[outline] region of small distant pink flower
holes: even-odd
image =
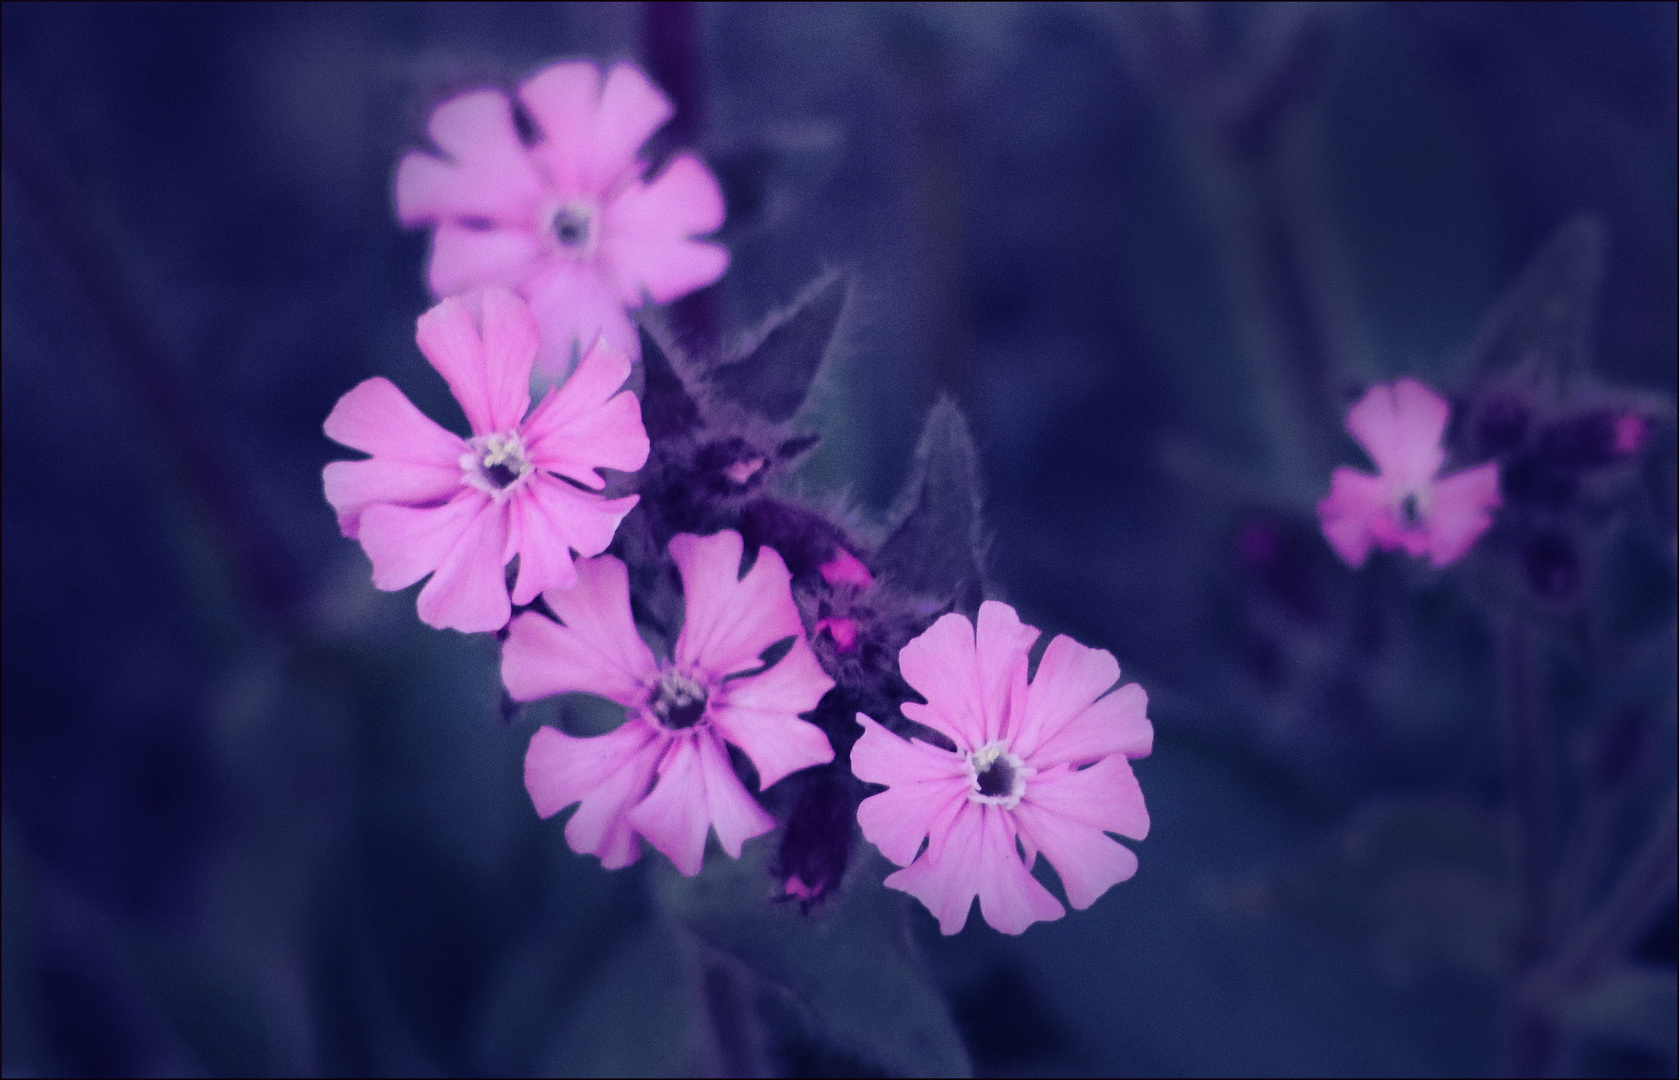
[[[373,582],[380,590],[400,590],[432,574],[418,598],[418,614],[428,625],[468,632],[494,631],[507,623],[513,604],[528,604],[543,590],[570,588],[576,580],[571,551],[591,556],[603,550],[638,497],[607,499],[578,488],[603,489],[598,467],[637,471],[650,453],[636,396],[621,389],[630,371],[629,358],[603,341],[588,351],[575,374],[530,411],[529,379],[539,333],[526,303],[508,291],[493,289],[482,295],[482,334],[463,301],[447,299],[418,319],[418,347],[445,380],[466,414],[473,436],[463,440],[427,418],[386,378],[370,378],[343,396],[323,425],[329,438],[373,456],[365,460],[332,462],[324,470],[325,493],[345,536],[359,540],[373,564]],[[521,561],[510,601],[504,568],[516,555]]]
[[[1391,385],[1374,385],[1349,411],[1345,426],[1375,461],[1380,475],[1374,476],[1343,466],[1333,471],[1331,493],[1317,505],[1325,537],[1344,560],[1355,568],[1365,562],[1373,544],[1387,550],[1402,548],[1412,556],[1428,555],[1435,566],[1445,566],[1462,557],[1492,522],[1491,511],[1501,506],[1497,465],[1490,462],[1443,478],[1437,477],[1446,456],[1441,444],[1449,415],[1448,401],[1420,382],[1404,378]]]
[[[778,553],[764,546],[747,576],[738,577],[744,542],[736,531],[709,536],[677,535],[668,547],[682,577],[687,615],[672,660],[660,662],[640,637],[632,621],[626,565],[609,555],[580,563],[577,587],[544,594],[560,623],[530,612],[514,619],[503,651],[502,674],[507,691],[518,701],[577,691],[599,694],[631,710],[625,723],[607,735],[580,739],[545,726],[532,737],[525,761],[525,784],[542,818],[581,801],[565,830],[573,851],[597,855],[607,869],[629,866],[640,856],[640,834],[688,876],[698,874],[712,826],[727,854],[738,859],[744,841],[773,829],[774,821],[747,792],[732,768],[724,743],[734,744],[753,762],[763,788],[796,771],[833,760],[834,752],[823,730],[801,719],[834,684],[822,671],[806,640],[790,588],[790,575]],[[769,669],[751,674],[766,647],[788,637],[794,638],[793,648]]]
[[[543,334],[538,369],[549,376],[563,376],[577,352],[600,336],[629,357],[639,356],[639,341],[625,310],[647,302],[666,303],[719,279],[728,262],[722,246],[693,238],[716,231],[724,221],[724,202],[714,175],[693,155],[677,154],[652,180],[643,180],[642,144],[674,114],[670,101],[633,64],[617,63],[603,78],[595,63],[575,61],[549,65],[520,85],[518,97],[537,129],[534,145],[522,143],[508,96],[494,89],[469,92],[439,105],[430,118],[429,135],[446,157],[410,152],[398,167],[395,186],[398,218],[406,226],[435,226],[429,280],[435,296],[458,295],[494,285],[516,287],[530,302]]]
[[[1136,856],[1106,834],[1115,833],[1141,840],[1148,832],[1149,816],[1128,759],[1147,757],[1153,744],[1146,695],[1136,683],[1116,687],[1120,670],[1112,655],[1058,635],[1048,646],[1028,684],[1028,652],[1039,635],[1006,604],[988,600],[980,608],[977,629],[960,614],[947,614],[900,651],[900,673],[928,703],[903,705],[904,715],[950,738],[956,751],[897,736],[863,714],[857,718],[866,730],[852,751],[852,769],[859,778],[889,789],[862,801],[857,814],[864,836],[901,868],[884,882],[923,901],[948,936],[963,928],[976,895],[986,922],[1004,933],[1019,934],[1035,921],[1060,918],[1064,908],[1028,871],[1041,851],[1058,873],[1071,905],[1082,910],[1137,870]]]

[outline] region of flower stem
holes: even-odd
[[[1517,866],[1520,895],[1519,965],[1524,972],[1534,969],[1548,957],[1551,945],[1552,868],[1550,862],[1552,801],[1549,741],[1538,707],[1530,629],[1516,617],[1508,617],[1499,631],[1499,663],[1501,707],[1509,765],[1509,779],[1517,838]],[[1509,1048],[1509,1076],[1546,1076],[1556,1050],[1557,1034],[1555,1020],[1546,1009],[1518,1000],[1512,1017]]]

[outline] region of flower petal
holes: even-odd
[[[942,934],[953,935],[962,929],[975,896],[979,898],[984,917],[997,931],[1020,934],[1034,921],[1058,919],[1064,912],[1059,902],[1030,875],[1016,851],[1012,824],[1006,811],[970,802],[951,826],[949,844],[936,862],[930,852],[909,866],[888,876],[883,883],[918,897],[939,920]]]
[[[703,862],[705,836],[714,821],[724,848],[737,858],[743,840],[773,829],[774,821],[747,794],[729,766],[727,757],[714,735],[698,731],[692,736],[676,739],[660,765],[658,782],[649,796],[629,813],[631,822],[657,849],[666,854],[685,876],[696,876]]]
[[[907,866],[917,857],[923,841],[937,833],[943,849],[951,822],[969,802],[966,777],[942,781],[899,785],[862,800],[857,815],[860,828],[865,838],[898,866]]]
[[[547,394],[521,428],[528,455],[536,466],[599,490],[605,482],[596,470],[605,467],[633,473],[645,464],[651,446],[642,422],[640,404],[634,394],[622,388],[632,369],[629,357],[606,342],[596,340],[565,384]]]
[[[1371,456],[1384,478],[1405,485],[1425,482],[1433,478],[1445,459],[1440,443],[1449,417],[1450,406],[1444,398],[1416,380],[1402,379],[1391,385],[1374,384],[1348,412],[1345,426]]]
[[[674,106],[636,65],[618,61],[608,72],[601,92],[595,120],[593,153],[591,164],[594,181],[601,190],[613,185],[636,167],[636,154],[647,140],[674,115]]]
[[[417,612],[422,621],[438,629],[449,628],[468,633],[487,632],[502,629],[511,613],[504,572],[508,517],[505,506],[488,504],[477,514],[418,595]]]
[[[569,61],[549,65],[524,82],[519,89],[519,97],[544,135],[532,152],[547,166],[552,184],[562,199],[586,193],[595,194],[590,179],[600,80],[598,67],[589,61]]]
[[[530,603],[539,593],[570,589],[576,580],[571,555],[573,551],[585,557],[598,555],[609,546],[621,521],[640,499],[636,495],[609,500],[577,490],[559,480],[541,474],[533,475],[514,503],[517,536],[509,536],[521,558],[519,575],[513,592],[515,604]]]
[[[864,836],[896,864],[906,867],[915,859],[923,840],[937,830],[941,849],[951,821],[968,801],[969,783],[961,756],[917,740],[906,740],[890,732],[871,719],[859,714],[864,733],[852,749],[851,762],[854,774],[867,782],[890,785],[887,791],[864,799],[858,809],[858,820]]]
[[[1318,503],[1317,510],[1326,539],[1341,558],[1355,568],[1363,565],[1375,540],[1373,524],[1382,522],[1388,514],[1389,488],[1385,480],[1345,467],[1338,467],[1333,471],[1331,493]]]
[[[744,578],[738,577],[743,545],[739,532],[725,531],[704,538],[683,533],[670,540],[669,551],[681,574],[686,602],[686,620],[675,648],[677,666],[705,673],[715,679],[758,666],[763,650],[786,637],[803,638],[803,625],[790,593],[790,576],[778,552],[767,546],[760,548],[756,562]]]
[[[721,685],[708,712],[720,734],[747,754],[759,772],[760,789],[768,788],[792,772],[834,760],[834,750],[826,734],[815,725],[798,718],[798,714],[812,710],[834,683],[822,670],[808,644],[801,637],[779,662],[761,674],[731,680]]]
[[[615,869],[631,864],[639,857],[639,844],[626,812],[646,794],[664,744],[655,730],[634,717],[614,731],[598,737],[576,738],[545,725],[534,734],[526,754],[524,769],[525,784],[540,817],[546,818],[576,802],[583,803],[566,825],[566,839],[575,852],[600,856],[604,868]]]
[[[1431,562],[1436,566],[1445,566],[1461,558],[1492,523],[1491,511],[1502,505],[1497,464],[1490,462],[1477,467],[1460,472],[1437,482],[1428,522]]]
[[[1022,802],[1016,811],[1016,821],[1029,850],[1040,850],[1056,870],[1066,891],[1069,904],[1078,911],[1088,908],[1109,888],[1132,877],[1138,866],[1136,854],[1098,829],[1077,824]]]
[[[724,203],[717,181],[705,165],[692,155],[678,155],[652,182],[628,184],[603,210],[602,250],[621,303],[634,308],[650,297],[655,303],[664,303],[718,280],[728,265],[728,252],[718,244],[690,239],[719,229],[724,219]]]
[[[985,745],[984,698],[979,687],[973,625],[957,612],[943,615],[924,633],[907,643],[899,653],[900,671],[906,681],[928,702],[923,706],[908,702],[902,707],[905,715],[950,737],[964,753],[974,751]]]
[[[1046,648],[1028,692],[1023,729],[1011,748],[1041,771],[1062,762],[1083,763],[1115,753],[1137,758],[1149,755],[1152,745],[1152,726],[1146,715],[1147,695],[1139,685],[1130,683],[1108,692],[1119,679],[1120,669],[1109,652],[1084,646],[1061,634]]]
[[[578,580],[572,589],[547,593],[545,599],[564,625],[528,611],[512,621],[502,655],[502,679],[510,695],[521,702],[572,691],[591,691],[632,709],[644,703],[647,685],[657,674],[657,660],[635,629],[630,610],[627,571],[623,563],[607,555],[576,564]]]
[[[481,217],[513,224],[533,217],[542,190],[539,178],[519,140],[507,97],[498,91],[484,90],[464,94],[441,104],[433,111],[428,127],[432,141],[453,160],[446,161],[422,152],[405,155],[397,171],[395,190],[398,219],[406,226],[463,217]]]
[[[1064,909],[1059,901],[1033,877],[1023,862],[1016,845],[1016,828],[1013,814],[996,806],[983,806],[983,825],[980,835],[982,844],[979,863],[981,870],[978,895],[983,916],[994,929],[1011,935],[1022,933],[1035,921],[1052,921],[1062,917]]]
[[[1028,803],[1072,821],[1108,832],[1114,832],[1138,840],[1146,839],[1149,829],[1149,817],[1140,788],[1127,758],[1117,753],[1081,770],[1063,766],[1039,774],[1029,779],[1020,806]]]
[[[639,357],[639,337],[614,290],[595,268],[568,260],[553,260],[522,286],[543,333],[537,368],[551,378],[563,378],[571,369],[575,358],[601,338],[612,348],[632,359]]]
[[[693,736],[675,739],[668,747],[658,769],[659,777],[651,793],[629,812],[629,820],[653,846],[667,856],[685,876],[696,876],[702,866],[706,834],[709,828],[702,766]]]
[[[417,323],[416,341],[421,351],[444,379],[463,410],[475,435],[496,433],[485,351],[470,308],[462,299],[451,297],[445,299],[421,316]]]
[[[326,436],[346,446],[379,457],[425,465],[452,466],[458,470],[458,460],[466,448],[463,440],[436,424],[417,409],[395,385],[383,377],[373,377],[359,384],[340,398],[323,425]]]
[[[1064,767],[1032,777],[1014,815],[1027,849],[1041,851],[1058,872],[1073,908],[1085,909],[1110,887],[1134,875],[1138,862],[1133,852],[1104,835],[1110,831],[1141,840],[1149,832],[1149,819],[1143,796],[1126,757],[1115,754],[1082,771]]]
[[[865,782],[894,786],[961,778],[965,786],[964,755],[946,750],[918,739],[906,739],[892,732],[860,712],[856,719],[865,731],[851,750],[852,773]]]
[[[484,380],[489,419],[493,431],[506,432],[516,429],[530,406],[530,377],[539,342],[539,328],[525,301],[506,288],[485,289],[482,298],[482,338],[485,361]]]
[[[329,463],[323,470],[324,495],[336,511],[343,536],[354,539],[358,537],[361,512],[368,506],[379,503],[406,504],[435,503],[448,498],[461,488],[461,470],[458,464],[438,465],[370,458],[358,461],[340,461]]]
[[[1024,708],[1027,685],[1028,653],[1039,635],[1038,630],[1021,622],[1014,608],[998,601],[985,601],[980,606],[976,631],[975,673],[978,678],[982,709],[981,716],[985,742],[990,743],[1018,730],[1019,725],[1014,713]]]
[[[442,298],[492,286],[515,287],[535,274],[540,267],[541,250],[535,235],[525,226],[479,229],[444,223],[438,226],[433,233],[428,279],[433,295]]]
[[[724,851],[735,859],[740,857],[744,841],[772,830],[775,825],[774,819],[752,798],[734,771],[722,742],[714,733],[700,733],[695,738],[705,782],[707,811]]]
[[[359,538],[373,565],[373,583],[381,590],[394,591],[406,588],[437,569],[488,504],[488,496],[467,487],[442,507],[418,508],[380,504],[368,507],[362,512]]]

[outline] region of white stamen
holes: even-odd
[[[521,439],[517,432],[507,432],[474,437],[468,441],[469,451],[461,456],[460,462],[465,482],[489,494],[499,502],[521,486],[534,470],[526,455]]]

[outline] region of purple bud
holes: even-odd
[[[802,787],[782,834],[780,848],[772,870],[783,889],[782,899],[797,900],[805,913],[834,891],[843,879],[852,849],[856,808],[855,785],[844,762],[838,762],[808,770],[799,777]]]
[[[1650,429],[1649,422],[1637,413],[1622,409],[1606,409],[1577,414],[1550,425],[1542,431],[1539,440],[1539,454],[1543,460],[1568,469],[1600,468],[1621,462],[1636,454],[1643,445]]]

